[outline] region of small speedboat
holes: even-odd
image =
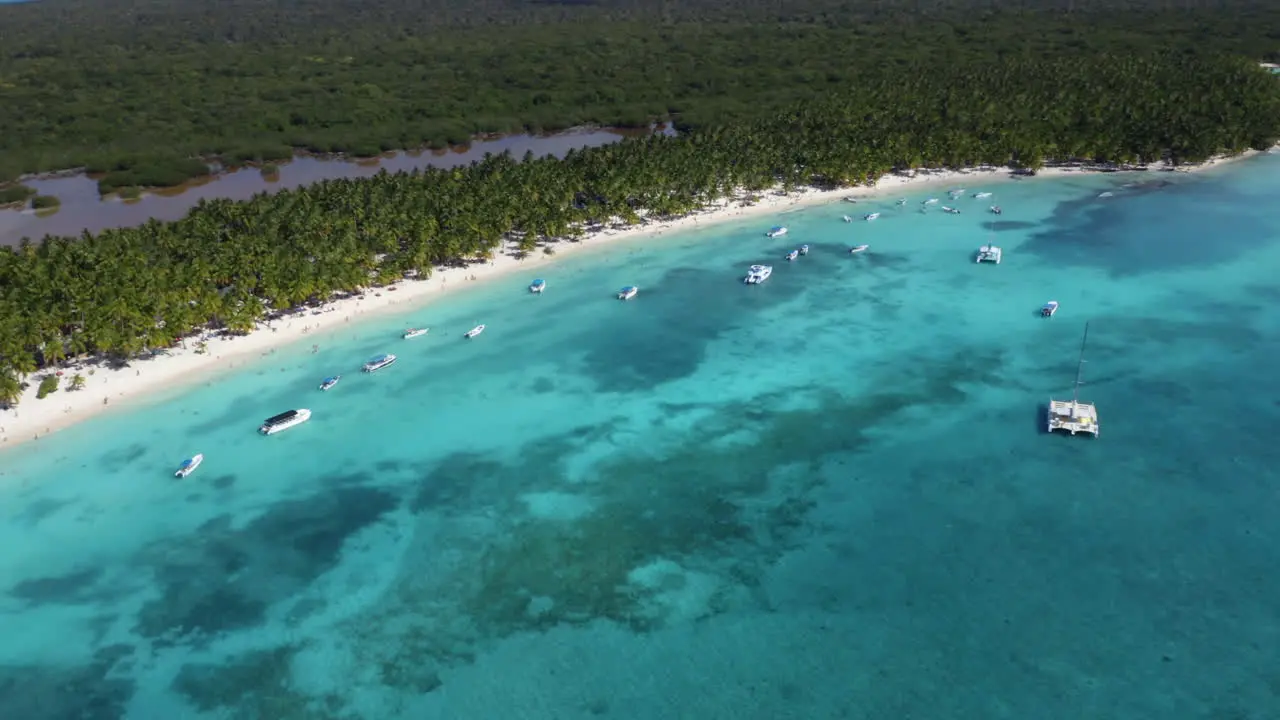
[[[192,457],[183,461],[173,475],[176,477],[183,478],[188,476],[196,470],[201,464],[204,458],[203,454],[197,454]]]
[[[982,199],[986,198],[991,197],[992,193],[990,192],[978,192],[972,196],[977,199]]]
[[[947,206],[942,206],[942,210],[950,214],[959,214],[962,212],[958,209],[953,207]]]
[[[464,335],[467,338],[473,338],[483,333],[486,327],[483,323],[473,328]]]
[[[880,217],[880,212],[874,212],[868,214],[864,216],[864,221],[873,221]]]
[[[800,255],[807,255],[810,249],[810,245],[804,244],[799,249]]]
[[[964,187],[949,191],[948,194],[949,196],[954,199],[962,196],[965,191]]]
[[[853,222],[853,218],[847,215],[843,215],[843,220],[845,223],[849,223]]]
[[[794,261],[799,255],[799,250],[792,250],[784,257],[789,261]]]
[[[750,266],[749,271],[744,280],[745,284],[761,284],[770,277],[773,270],[772,266],[758,264]]]
[[[776,226],[766,233],[766,236],[772,238],[779,237],[787,234],[788,230],[786,227],[780,226]]]
[[[1060,304],[1056,301],[1048,301],[1041,309],[1041,317],[1052,317],[1057,311]]]
[[[371,373],[388,366],[396,362],[397,358],[394,354],[385,354],[374,357],[363,365],[362,372]]]
[[[627,286],[617,293],[617,297],[621,300],[628,300],[634,298],[638,293],[638,287],[634,286]]]
[[[993,205],[989,209],[990,213],[998,215],[1002,214],[1002,210],[1000,206]]]
[[[320,390],[326,391],[335,386],[341,379],[341,375],[326,377],[319,386]]]
[[[907,198],[902,198],[897,201],[897,206],[904,206],[907,202]]]
[[[932,204],[936,204],[938,202],[938,198],[930,198],[925,200],[920,204],[927,206]]]
[[[542,279],[536,279],[529,285],[529,290],[531,293],[540,294],[546,289],[546,281]]]
[[[1101,193],[1096,197],[1101,198],[1109,198],[1114,196],[1114,193],[1110,191],[1106,191]]]
[[[413,338],[425,335],[429,332],[429,328],[410,328],[405,330],[403,337],[405,339]]]
[[[866,244],[862,244],[851,248],[850,253],[855,254],[864,252],[870,247]]]

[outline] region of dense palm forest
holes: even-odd
[[[1118,161],[1198,161],[1218,152],[1270,147],[1280,136],[1280,82],[1246,59],[1164,54],[1041,59],[1014,56],[976,67],[939,62],[867,70],[856,92],[835,90],[762,118],[707,127],[678,137],[652,136],[570,153],[564,160],[491,156],[471,167],[327,182],[249,200],[204,202],[183,220],[43,242],[0,251],[0,397],[14,399],[24,375],[72,356],[94,353],[126,359],[148,349],[163,348],[206,324],[243,332],[268,313],[489,255],[511,239],[528,251],[597,223],[684,214],[741,189],[861,183],[895,169],[988,163],[1036,166],[1048,159],[1081,158]]]
[[[80,167],[102,174],[101,189],[171,185],[208,170],[197,156],[235,163],[288,157],[294,149],[372,155],[384,150],[463,143],[477,133],[559,129],[582,124],[637,126],[672,117],[685,129],[770,116],[808,97],[864,86],[878,67],[900,67],[927,60],[982,65],[1007,57],[1056,57],[1113,52],[1229,53],[1261,60],[1280,52],[1280,4],[1234,0],[589,0],[232,0],[210,4],[183,0],[41,0],[0,7],[0,183],[24,173]]]

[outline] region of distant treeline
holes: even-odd
[[[562,160],[491,156],[471,167],[331,181],[243,201],[202,202],[184,220],[125,229],[0,249],[0,399],[15,399],[23,376],[70,356],[99,353],[126,359],[149,348],[163,348],[207,325],[245,331],[267,313],[484,256],[512,237],[529,253],[546,241],[570,236],[587,224],[684,214],[740,189],[869,182],[894,169],[985,164],[1036,166],[1049,159],[1199,161],[1215,153],[1269,147],[1280,137],[1280,82],[1250,62],[1233,57],[1097,55],[1057,60],[1013,56],[971,66],[937,60],[867,70],[855,90],[835,87],[781,112],[702,129],[679,137],[653,136],[572,152]]]
[[[28,172],[84,167],[109,173],[102,181],[103,192],[126,186],[175,184],[206,171],[189,159],[215,156],[230,164],[281,159],[298,150],[374,155],[385,150],[464,143],[476,133],[554,130],[585,124],[637,127],[673,117],[684,129],[766,117],[807,98],[864,88],[881,66],[903,67],[926,59],[979,67],[1011,57],[1060,57],[1167,50],[1193,54],[1234,54],[1260,60],[1280,54],[1280,7],[1277,3],[1070,0],[1012,2],[913,0],[842,2],[835,0],[424,0],[326,0],[195,2],[184,0],[53,0],[0,7],[0,183]]]

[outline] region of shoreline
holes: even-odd
[[[807,187],[787,194],[775,189],[754,193],[755,203],[741,192],[697,212],[677,218],[629,226],[609,225],[591,229],[576,241],[560,240],[541,246],[555,250],[553,255],[537,251],[521,259],[513,253],[514,243],[508,241],[489,262],[434,270],[426,280],[405,279],[297,312],[283,318],[260,322],[248,335],[224,336],[206,332],[150,357],[134,359],[118,369],[101,362],[85,362],[49,370],[63,373],[57,390],[41,400],[36,398],[41,373],[30,375],[16,405],[0,412],[0,452],[34,441],[91,418],[123,408],[130,409],[178,390],[266,358],[276,350],[324,336],[349,324],[418,308],[451,292],[551,265],[564,257],[596,248],[613,247],[632,241],[736,220],[769,216],[850,198],[860,200],[877,198],[896,191],[975,181],[1009,180],[1016,176],[1009,167],[980,167],[961,170],[929,170],[892,173],[869,185],[823,190]],[[1162,163],[1130,168],[1115,168],[1086,165],[1047,167],[1036,172],[1035,178],[1101,174],[1111,172],[1202,171],[1255,156],[1261,152],[1252,150],[1235,156],[1215,158],[1199,165],[1170,168]],[[73,391],[66,389],[76,372],[84,376],[84,388]],[[203,340],[207,351],[199,354],[194,347]]]

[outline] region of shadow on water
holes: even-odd
[[[1049,265],[1095,267],[1119,277],[1232,262],[1269,237],[1269,228],[1247,213],[1234,213],[1234,203],[1243,202],[1219,177],[1201,176],[1187,182],[1145,185],[1127,189],[1117,189],[1114,196],[1101,199],[1095,191],[1061,202],[1021,247],[1019,252],[1037,256]],[[1198,209],[1195,213],[1172,212],[1177,205],[1194,202]],[[1206,252],[1205,238],[1214,238],[1212,252]]]

